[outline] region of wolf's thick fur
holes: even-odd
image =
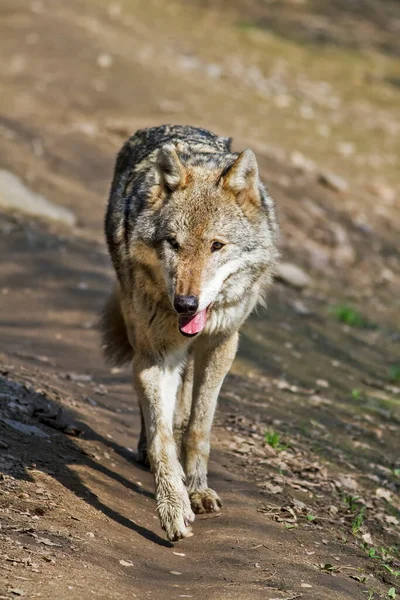
[[[230,139],[219,137],[203,129],[179,126],[162,126],[139,131],[126,142],[118,155],[105,224],[107,241],[117,277],[117,285],[104,310],[102,324],[104,350],[107,357],[119,365],[133,358],[133,380],[139,399],[142,418],[142,429],[138,449],[141,461],[149,460],[155,479],[157,507],[162,527],[172,541],[188,536],[194,513],[220,510],[221,500],[207,484],[207,465],[210,447],[209,437],[219,389],[236,353],[239,328],[257,303],[263,302],[266,291],[271,282],[277,255],[276,247],[277,227],[273,202],[259,179],[257,161],[251,149],[238,154],[230,150]],[[182,315],[176,300],[195,303],[194,313]]]

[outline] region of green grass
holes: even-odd
[[[399,576],[400,578],[400,570],[393,569],[390,565],[386,564],[381,565],[393,576],[397,579]]]
[[[396,365],[398,364],[394,365],[391,365],[389,368],[389,372],[390,380],[395,383],[400,382],[400,365]]]
[[[365,506],[362,506],[362,508],[353,521],[351,526],[353,535],[356,535],[359,531],[363,524],[365,516],[365,510],[366,510]]]
[[[288,448],[288,444],[281,444],[280,434],[278,432],[272,431],[267,431],[264,435],[266,443],[279,452],[284,450]]]
[[[344,501],[348,506],[348,508],[350,512],[355,512],[355,511],[359,505],[359,503],[360,497],[347,494],[346,493],[343,499]]]
[[[368,320],[359,312],[355,309],[346,304],[339,304],[332,307],[331,310],[332,314],[336,317],[337,320],[343,323],[352,327],[361,328],[366,328],[369,324]]]

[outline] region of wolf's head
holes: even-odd
[[[273,203],[260,182],[257,162],[254,153],[248,149],[237,155],[221,155],[207,160],[195,158],[182,152],[175,145],[166,145],[159,150],[153,169],[153,182],[146,206],[139,218],[136,229],[139,241],[152,248],[153,257],[149,266],[158,272],[173,307],[178,315],[179,329],[183,335],[194,336],[205,328],[210,312],[240,303],[252,293],[252,286],[264,278],[269,279],[276,255],[275,245],[277,229]]]

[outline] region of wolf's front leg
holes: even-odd
[[[218,511],[222,504],[220,499],[214,490],[208,487],[207,476],[207,467],[210,449],[210,434],[218,395],[225,376],[231,365],[237,350],[238,334],[236,333],[228,338],[224,338],[217,343],[207,343],[207,339],[199,340],[196,348],[193,396],[193,404],[186,439],[186,480],[192,507],[195,513]]]
[[[173,415],[177,391],[180,381],[180,365],[170,366],[161,362],[137,355],[134,361],[134,380],[138,391],[146,427],[147,439],[147,451],[155,481],[157,508],[161,524],[170,540],[176,541],[187,536],[191,530],[190,526],[194,519],[194,515],[191,509],[188,493],[184,484],[184,473],[178,459],[173,433]]]

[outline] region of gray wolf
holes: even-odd
[[[118,154],[105,221],[106,238],[116,275],[116,286],[104,309],[102,320],[103,346],[106,356],[117,364],[132,360],[134,385],[138,396],[142,419],[142,430],[138,446],[138,457],[143,463],[149,461],[154,476],[157,508],[161,524],[169,539],[175,541],[189,535],[195,513],[218,511],[222,504],[216,492],[207,485],[207,466],[210,449],[210,432],[219,391],[237,350],[239,328],[257,304],[262,303],[272,279],[277,256],[276,246],[278,229],[273,202],[260,180],[256,157],[249,148],[238,154],[231,151],[231,140],[196,127],[164,125],[139,131],[126,142]]]

